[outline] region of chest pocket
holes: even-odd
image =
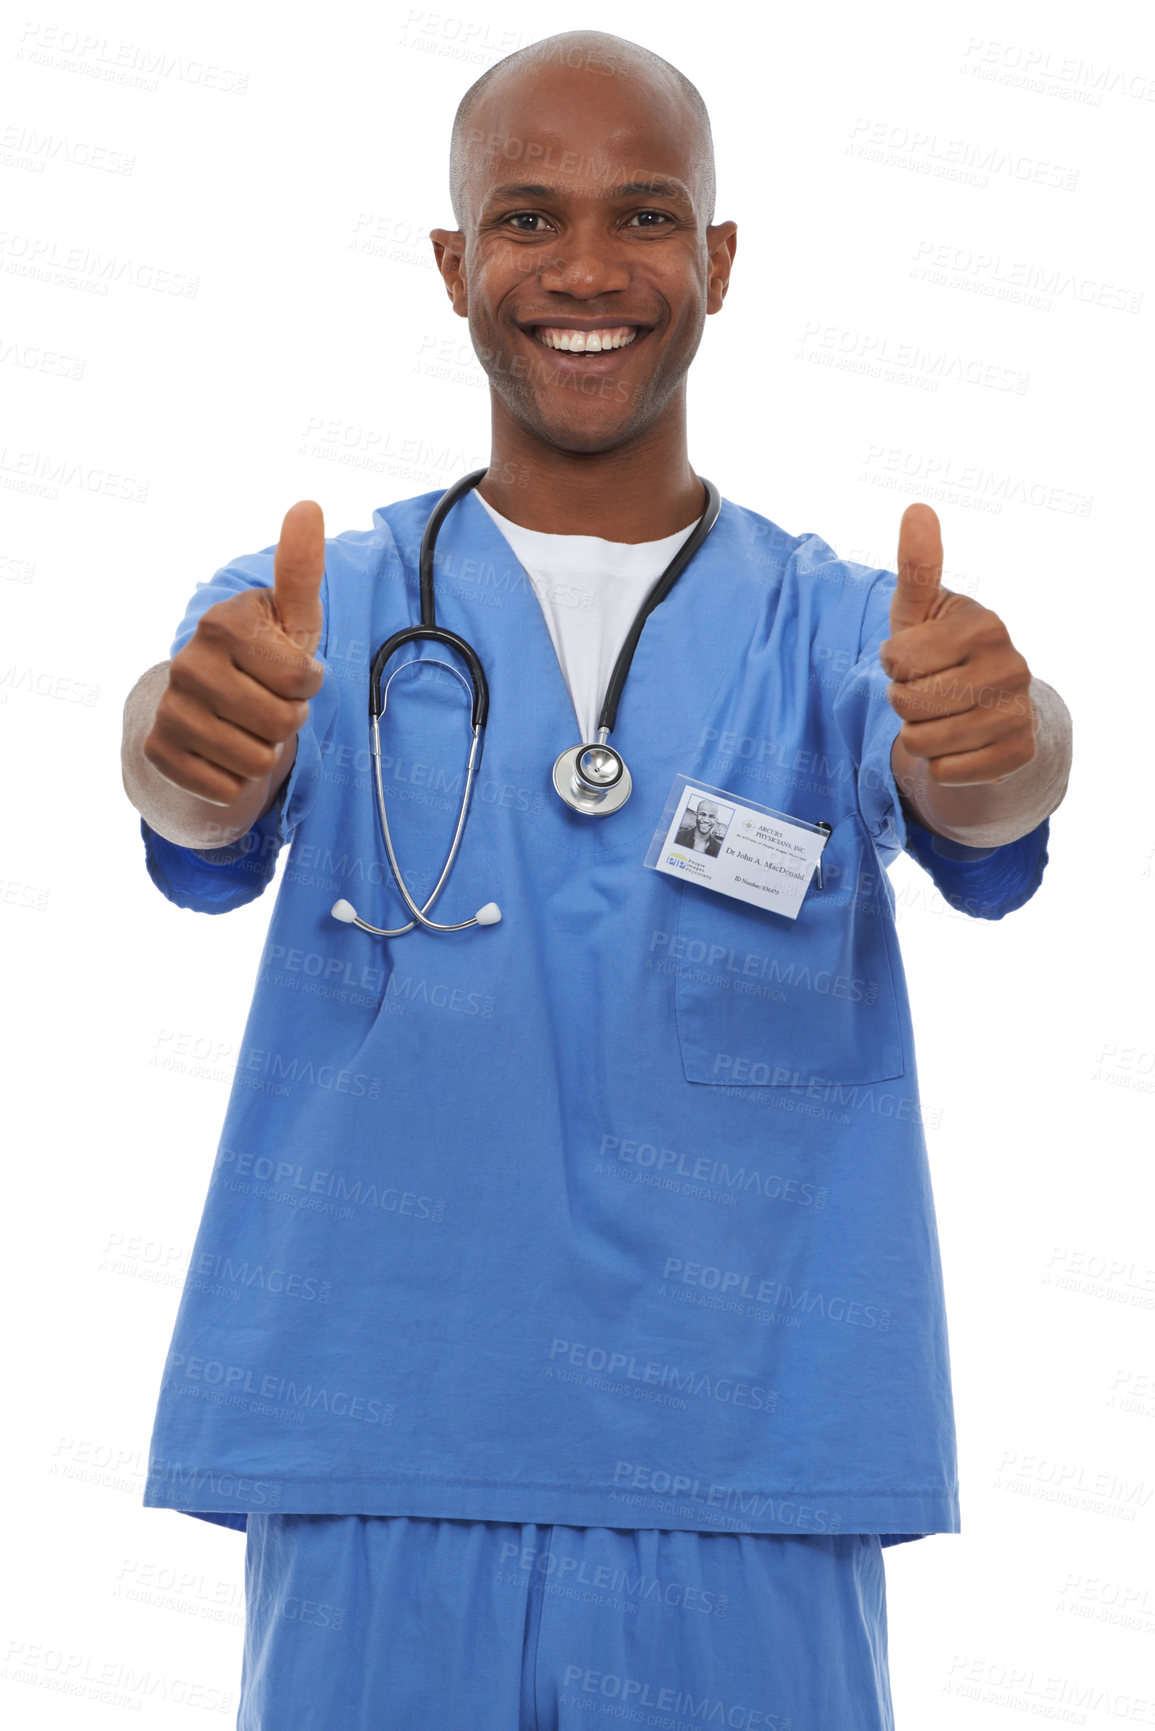
[[[811,882],[795,920],[691,884],[683,884],[674,964],[676,1021],[684,1073],[690,1082],[746,1087],[804,1087],[814,1082],[857,1085],[902,1075],[904,1056],[891,955],[895,942],[878,860],[858,817],[848,817],[834,829],[823,853],[824,889]]]

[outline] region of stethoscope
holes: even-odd
[[[338,900],[331,909],[332,917],[377,936],[393,938],[421,926],[431,931],[450,932],[499,923],[502,913],[494,902],[485,903],[470,920],[444,925],[427,916],[444,887],[460,847],[482,745],[489,704],[488,684],[477,651],[460,636],[435,624],[434,551],[438,532],[451,506],[486,475],[487,467],[468,474],[448,489],[431,512],[422,537],[419,560],[421,624],[398,631],[379,646],[371,664],[369,708],[370,744],[378,814],[390,869],[412,919],[397,929],[377,928],[361,918],[347,900]],[[418,908],[407,887],[397,862],[389,828],[383,788],[379,726],[393,678],[412,662],[397,668],[382,689],[383,668],[399,648],[414,641],[432,641],[452,648],[469,668],[469,680],[448,662],[419,657],[447,670],[461,681],[471,705],[471,741],[455,834],[442,872],[424,905]],[[715,523],[720,509],[720,493],[711,482],[699,476],[707,495],[707,504],[694,530],[649,591],[637,613],[612,670],[598,722],[596,739],[562,751],[553,767],[553,784],[560,798],[576,812],[593,816],[611,815],[626,803],[632,790],[631,776],[619,752],[607,742],[616,722],[617,709],[640,635],[650,613],[665,599]]]

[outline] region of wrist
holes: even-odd
[[[915,821],[934,833],[968,847],[990,849],[1017,839],[1034,829],[1059,806],[1066,792],[1072,753],[1071,716],[1058,692],[1033,676],[1029,688],[1035,735],[1035,757],[997,781],[950,787],[936,783],[930,775],[929,760],[912,757],[896,734],[892,747],[891,764],[899,794]]]

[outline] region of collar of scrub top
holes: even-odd
[[[449,510],[465,493],[475,488],[488,472],[488,467],[473,471],[447,489],[430,514],[423,533],[419,559],[421,624],[395,633],[380,646],[371,665],[370,716],[379,718],[382,712],[381,675],[394,650],[413,640],[440,641],[456,650],[468,666],[473,684],[472,726],[484,728],[488,713],[489,691],[479,657],[465,639],[436,625],[434,586],[434,553],[438,532]],[[714,483],[699,475],[707,497],[706,507],[693,532],[649,590],[628,632],[611,674],[598,722],[598,732],[611,732],[616,724],[617,709],[641,631],[650,613],[664,600],[713,527],[720,510],[720,494]]]
[[[652,586],[635,616],[613,667],[600,712],[595,741],[582,742],[560,754],[553,767],[553,783],[561,800],[583,815],[608,816],[625,804],[632,790],[631,776],[620,754],[608,741],[639,638],[650,613],[665,599],[714,526],[720,510],[720,493],[711,481],[699,475],[706,494],[706,506],[693,531]],[[446,491],[427,520],[420,551],[420,581],[421,625],[396,634],[379,649],[371,669],[370,717],[381,714],[380,674],[392,651],[409,641],[423,639],[447,643],[465,659],[474,683],[473,726],[483,728],[488,707],[488,691],[477,653],[461,637],[436,627],[434,593],[434,550],[438,531],[450,507],[488,473],[484,468],[468,474]]]

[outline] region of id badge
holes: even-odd
[[[828,824],[803,820],[756,803],[738,801],[734,795],[679,774],[674,782],[644,862],[647,867],[795,919],[816,868],[821,889],[821,854],[832,830]]]

